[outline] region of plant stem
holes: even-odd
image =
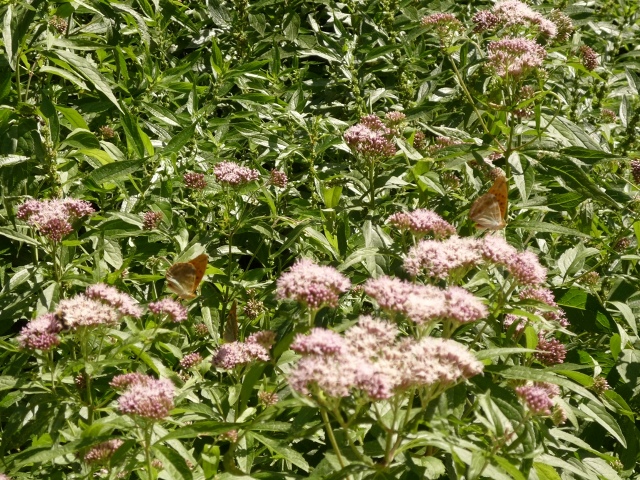
[[[324,408],[320,408],[321,417],[322,417],[325,428],[329,437],[332,447],[336,453],[337,458],[340,464],[341,468],[345,468],[346,464],[336,441],[333,431],[330,424],[326,410]]]

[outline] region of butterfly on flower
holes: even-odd
[[[470,209],[469,216],[475,223],[478,228],[483,229],[498,230],[503,228],[507,225],[505,219],[508,208],[508,186],[506,177],[503,175],[497,177],[492,186],[486,193],[475,200]]]
[[[173,264],[166,272],[165,276],[167,281],[167,288],[176,294],[181,298],[186,299],[192,299],[196,297],[196,291],[203,278],[208,262],[208,254],[202,254],[187,262],[181,262]]]

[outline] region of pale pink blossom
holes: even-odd
[[[168,298],[148,303],[148,307],[151,312],[157,315],[166,315],[174,322],[178,323],[187,319],[188,315],[186,307],[174,299]]]
[[[143,230],[153,230],[157,228],[162,221],[164,215],[160,212],[152,211],[147,211],[142,215],[143,223]]]
[[[544,332],[540,332],[538,336],[538,343],[534,357],[542,363],[549,366],[564,363],[567,351],[565,346],[558,340],[554,338],[548,339],[545,336]]]
[[[308,355],[312,354],[319,355],[337,354],[342,352],[346,347],[346,343],[342,336],[335,332],[324,328],[312,328],[308,335],[301,334],[297,334],[290,347],[295,352]]]
[[[130,316],[138,319],[142,314],[142,310],[137,301],[127,294],[120,291],[114,287],[101,283],[89,286],[84,293],[89,298],[99,300],[117,309],[121,315]]]
[[[337,340],[338,334],[323,335],[317,328],[309,335],[314,340],[307,342],[314,348],[307,348],[307,343],[298,337],[295,343],[306,348],[297,350],[304,355],[287,376],[292,389],[304,394],[314,395],[321,391],[324,396],[343,397],[359,392],[372,400],[391,398],[397,391],[412,387],[421,388],[436,384],[444,388],[482,372],[484,366],[463,345],[451,340],[428,337],[418,340],[411,338],[397,338],[400,332],[394,324],[369,317],[361,317],[358,323],[347,330],[342,337],[342,343]],[[319,343],[326,338],[326,344]]]
[[[207,182],[203,173],[188,172],[183,175],[183,180],[186,187],[195,190],[202,190],[207,187]]]
[[[347,129],[344,134],[344,139],[347,144],[353,151],[361,155],[366,161],[374,161],[378,159],[395,155],[396,151],[395,145],[388,137],[392,135],[392,130],[385,126],[379,118],[375,115],[369,115],[361,118],[359,123]]]
[[[79,294],[69,299],[61,300],[58,305],[58,313],[63,320],[64,324],[68,329],[75,330],[82,327],[93,327],[102,325],[107,326],[113,326],[119,323],[122,315],[112,306],[95,299],[87,297],[85,294]]]
[[[256,361],[270,361],[269,351],[269,347],[258,342],[261,341],[265,343],[269,340],[264,336],[254,334],[248,338],[246,342],[235,341],[221,345],[213,357],[212,364],[216,367],[224,369],[231,369],[237,366],[247,364]],[[268,338],[274,338],[271,331]]]
[[[120,446],[124,444],[124,441],[120,439],[113,439],[99,444],[90,448],[88,452],[84,456],[84,461],[91,464],[94,463],[103,463],[109,460]]]
[[[531,40],[524,38],[503,38],[503,39],[490,42],[488,46],[488,66],[497,76],[505,78],[510,77],[518,78],[536,69],[541,66],[546,56],[546,50],[542,46]]]
[[[62,329],[62,326],[57,319],[55,314],[51,313],[47,313],[29,322],[21,331],[18,337],[18,341],[21,347],[25,349],[47,351],[61,343],[58,334]]]
[[[141,375],[134,381],[128,384],[124,392],[118,400],[119,410],[123,413],[152,420],[159,420],[165,418],[174,407],[175,387],[171,381],[167,379],[155,379],[149,376]]]
[[[517,254],[510,262],[506,264],[507,269],[510,273],[520,284],[527,285],[540,285],[546,280],[547,270],[541,265],[537,256],[533,252],[525,251]]]
[[[308,259],[299,259],[288,272],[283,273],[277,281],[277,296],[281,299],[293,299],[306,305],[310,308],[316,309],[325,305],[333,307],[337,306],[340,293],[346,292],[350,287],[350,281],[331,266],[321,266]]]
[[[517,395],[522,399],[533,414],[540,415],[551,415],[553,404],[552,397],[556,396],[555,390],[552,390],[547,387],[548,384],[544,385],[540,384],[528,384],[515,388]]]
[[[95,212],[95,210],[89,202],[70,198],[64,199],[42,200],[29,200],[18,207],[17,214],[17,218],[24,220],[42,234],[53,241],[59,241],[64,237],[73,231],[72,222],[82,217],[87,216]]]
[[[218,163],[213,167],[217,182],[229,185],[234,187],[246,184],[258,179],[259,177],[259,172],[254,169],[239,165],[233,162],[225,161]]]
[[[510,314],[506,314],[503,321],[503,325],[505,330],[509,330],[514,323],[518,322],[514,330],[514,333],[519,334],[523,332],[530,320],[526,317],[517,315]]]
[[[446,289],[443,293],[446,301],[447,309],[446,317],[461,324],[473,322],[487,317],[489,312],[487,307],[481,301],[481,300],[462,287],[453,286]]]
[[[447,237],[456,233],[455,227],[445,220],[439,215],[432,210],[424,209],[418,209],[410,212],[399,212],[392,215],[387,219],[387,223],[391,224],[401,230],[407,230],[416,235],[421,235],[431,234],[438,238]]]
[[[541,287],[533,287],[529,286],[521,290],[519,294],[520,299],[524,300],[527,299],[535,300],[555,308],[557,310],[549,311],[543,311],[536,309],[535,313],[542,316],[548,320],[558,322],[563,327],[567,327],[569,324],[565,313],[558,305],[555,300],[554,294],[549,289]]]
[[[288,178],[286,173],[280,170],[274,169],[270,173],[270,183],[275,186],[283,189],[287,187],[288,182]]]
[[[180,366],[185,369],[191,368],[200,364],[203,360],[202,356],[198,352],[194,352],[184,356],[180,361]]]
[[[479,247],[480,243],[477,239],[453,236],[444,241],[430,240],[423,240],[409,250],[404,260],[404,268],[412,277],[423,273],[428,276],[444,279],[448,277],[451,271],[463,267],[470,267],[479,264],[482,258]]]

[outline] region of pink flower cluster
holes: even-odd
[[[202,356],[198,352],[194,352],[184,356],[180,361],[180,366],[185,369],[191,368],[200,364],[203,360]]]
[[[87,288],[84,294],[79,294],[69,299],[61,300],[58,306],[57,314],[63,321],[65,327],[73,330],[82,327],[117,324],[124,315],[139,318],[142,314],[142,310],[132,297],[119,291],[115,288],[104,284],[96,284]]]
[[[297,335],[290,348],[303,355],[289,374],[289,385],[301,394],[314,394],[319,390],[330,397],[345,397],[354,392],[360,392],[372,400],[388,399],[397,392],[413,387],[428,387],[437,385],[441,390],[471,376],[482,373],[484,367],[463,345],[451,340],[429,337],[418,340],[412,338],[398,339],[399,330],[391,323],[365,316],[342,336],[319,328],[313,329],[309,335]]]
[[[148,304],[148,307],[151,312],[157,315],[166,315],[174,322],[178,323],[187,319],[187,308],[177,301],[170,298],[166,298]]]
[[[239,365],[247,364],[257,360],[264,361],[270,361],[269,351],[275,340],[275,333],[271,331],[263,331],[252,334],[245,342],[232,342],[221,345],[214,357],[212,361],[213,366],[224,369],[231,369]]]
[[[533,383],[515,388],[517,394],[525,403],[531,412],[537,415],[551,415],[553,406],[553,402],[552,398],[560,394],[560,390],[557,385],[546,383]]]
[[[415,284],[391,277],[383,276],[376,279],[371,279],[366,282],[364,289],[367,294],[375,299],[379,306],[384,310],[403,314],[417,324],[422,324],[447,319],[460,323],[468,323],[485,318],[488,314],[487,307],[476,297],[461,287],[452,287],[443,290],[436,287]]]
[[[456,233],[455,228],[434,211],[426,209],[418,209],[411,212],[399,212],[392,215],[387,219],[387,223],[391,224],[401,230],[408,230],[415,235],[423,236],[429,234],[439,238],[447,237]]]
[[[560,341],[554,338],[550,339],[546,339],[544,331],[538,334],[538,343],[534,357],[542,363],[548,366],[563,363],[567,353],[566,348]]]
[[[316,309],[325,305],[333,307],[337,306],[340,293],[346,292],[350,287],[350,281],[331,266],[321,266],[308,259],[300,259],[285,273],[277,281],[277,295],[279,299],[293,299],[304,304],[310,308]]]
[[[429,146],[427,150],[430,155],[435,155],[439,151],[445,148],[460,145],[464,145],[465,142],[459,139],[448,137],[443,136],[439,136],[435,138],[433,143]]]
[[[555,38],[558,33],[558,26],[554,22],[543,17],[540,13],[536,12],[524,3],[517,0],[505,0],[497,3],[491,10],[478,11],[474,16],[473,20],[476,25],[476,32],[500,27],[517,32],[518,27],[533,28],[549,39]],[[561,20],[566,21],[563,17]]]
[[[94,463],[104,463],[109,460],[120,446],[124,444],[124,441],[119,439],[113,439],[99,444],[91,448],[84,456],[84,461],[91,464]]]
[[[35,228],[43,235],[53,241],[59,241],[65,236],[73,231],[72,221],[96,212],[89,202],[70,198],[64,199],[42,200],[29,200],[18,207],[17,216],[19,219],[24,220],[31,226]]]
[[[386,127],[376,115],[369,115],[361,118],[359,123],[347,129],[344,135],[344,140],[354,152],[361,155],[364,160],[368,161],[372,161],[393,156],[396,152],[396,148],[393,142],[388,138],[393,134],[392,130]]]
[[[254,169],[239,165],[233,162],[224,161],[215,165],[213,169],[217,180],[220,183],[226,184],[234,187],[246,184],[259,178],[259,172]]]
[[[422,273],[432,277],[443,279],[447,278],[453,270],[479,265],[483,260],[495,264],[504,266],[518,283],[525,285],[538,285],[544,282],[546,278],[546,269],[542,266],[534,253],[526,251],[520,252],[500,237],[494,236],[487,236],[482,239],[453,236],[443,241],[433,240],[423,240],[409,250],[404,260],[404,269],[414,277]]]
[[[503,78],[510,77],[519,78],[542,66],[544,60],[546,56],[546,50],[534,41],[524,38],[506,38],[499,40],[488,43],[488,66],[496,75]]]
[[[421,24],[426,27],[430,27],[434,28],[438,36],[442,38],[463,30],[462,24],[453,14],[445,13],[434,13],[422,18]]]
[[[58,321],[55,314],[51,313],[47,313],[29,322],[21,331],[18,337],[18,341],[22,349],[47,351],[61,343],[58,334],[63,327]]]
[[[202,190],[207,187],[207,182],[203,173],[188,172],[183,175],[183,180],[186,187],[195,190]]]
[[[130,296],[120,291],[114,287],[101,283],[89,286],[84,293],[88,298],[100,301],[118,310],[121,315],[139,318],[142,314],[142,310],[136,301]]]
[[[162,212],[151,211],[147,211],[142,215],[143,225],[143,230],[153,230],[157,228],[160,224],[163,218]]]
[[[535,313],[542,316],[548,320],[558,322],[563,327],[567,327],[569,324],[564,311],[559,307],[551,290],[541,287],[534,287],[530,286],[523,289],[519,293],[519,298],[522,300],[530,299],[540,302],[557,309],[553,311],[541,311],[536,309]]]
[[[288,178],[286,173],[280,170],[274,169],[270,173],[270,183],[275,186],[283,189],[287,187],[288,182]]]
[[[119,408],[122,413],[141,417],[151,420],[159,420],[165,418],[174,407],[175,388],[172,382],[167,379],[155,379],[149,376],[136,373],[115,376],[110,385],[116,389],[124,388],[125,390],[118,400]]]

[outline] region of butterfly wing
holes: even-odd
[[[186,299],[190,299],[195,298],[196,267],[190,263],[176,263],[168,269],[165,275],[167,282],[167,287],[181,298]]]
[[[223,332],[223,338],[225,341],[230,343],[238,340],[238,333],[239,331],[237,317],[237,302],[235,299],[228,314],[225,326]]]
[[[492,186],[487,193],[493,194],[495,198],[498,203],[502,220],[506,217],[508,206],[508,185],[506,177],[502,175],[497,177]]]
[[[477,199],[473,204],[470,210],[469,216],[476,224],[478,228],[497,230],[504,228],[506,224],[503,218],[500,203],[493,193],[486,193]]]
[[[195,267],[195,279],[193,287],[193,294],[201,282],[207,267],[208,263],[208,254],[202,254],[187,262]]]

